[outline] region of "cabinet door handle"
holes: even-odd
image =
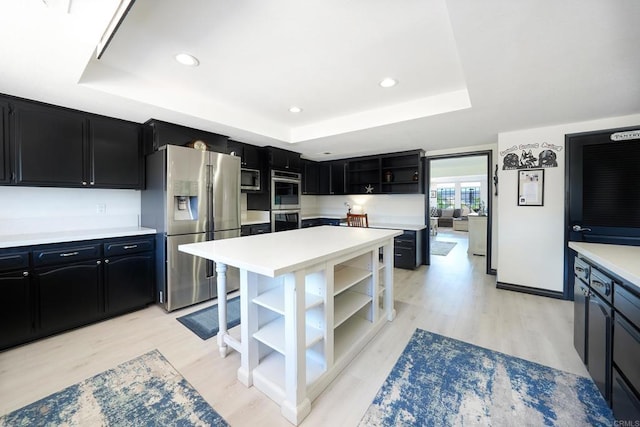
[[[105,264],[107,264],[109,263],[109,259],[105,259],[104,263],[105,261]]]
[[[122,248],[126,250],[131,249],[137,248],[139,246],[136,244],[134,245],[126,245]]]
[[[23,274],[24,278],[25,277],[29,276],[29,272],[28,271],[24,271]]]
[[[82,185],[85,186],[87,185],[87,182],[86,181],[82,181]]]
[[[79,255],[79,252],[75,251],[77,252],[61,253],[60,256],[63,257],[67,257]]]
[[[397,253],[395,253],[395,257],[396,256],[400,257],[404,255]]]
[[[101,263],[101,262],[99,259],[96,263],[98,264],[96,265],[100,265]]]

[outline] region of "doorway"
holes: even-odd
[[[491,233],[492,201],[494,189],[491,175],[492,153],[489,149],[484,151],[425,157],[424,171],[425,181],[425,222],[428,226],[426,244],[424,248],[425,264],[430,265],[433,256],[441,256],[442,241],[459,244],[461,247],[454,254],[460,255],[463,250],[467,253],[461,256],[485,256],[486,274],[496,274],[491,268]],[[468,235],[472,235],[470,243]],[[469,224],[472,229],[469,233]]]

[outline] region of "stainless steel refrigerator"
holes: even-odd
[[[215,266],[213,262],[177,251],[178,245],[240,236],[240,157],[172,145],[168,145],[146,157],[146,187],[141,196],[141,225],[157,229],[156,261],[157,299],[168,312],[217,297]],[[231,291],[239,288],[239,274],[237,269],[229,268],[227,272],[227,289]]]

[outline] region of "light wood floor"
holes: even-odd
[[[363,351],[313,403],[311,414],[303,421],[302,426],[353,426],[357,424],[416,328],[420,328],[580,375],[588,375],[572,346],[572,302],[495,289],[495,276],[485,275],[485,257],[468,256],[466,233],[442,230],[432,238],[459,242],[447,256],[432,256],[432,264],[413,271],[395,269],[397,319],[385,326]],[[172,364],[232,426],[290,426],[280,414],[279,407],[254,388],[246,388],[235,379],[240,357],[234,352],[223,360],[218,353],[214,338],[204,342],[174,319],[203,307],[211,302],[168,314],[156,306],[0,353],[0,414],[5,414],[75,383],[157,348]]]

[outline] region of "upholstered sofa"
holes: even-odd
[[[471,211],[465,206],[461,209],[448,208],[446,209],[433,208],[431,211],[431,217],[438,217],[438,227],[452,227],[456,230],[460,231],[464,231],[468,230],[467,221],[467,216]],[[462,221],[466,222],[463,225]]]

